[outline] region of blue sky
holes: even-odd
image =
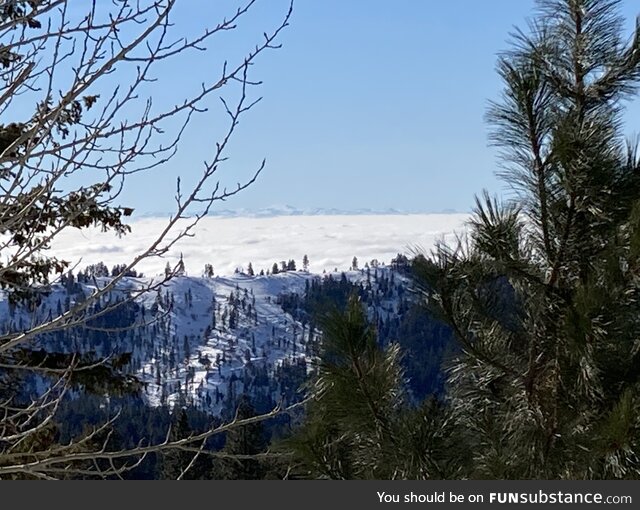
[[[282,34],[280,50],[263,55],[252,76],[265,82],[258,92],[264,99],[243,119],[220,177],[229,186],[240,180],[265,157],[268,165],[256,184],[219,208],[259,208],[287,204],[300,208],[379,209],[395,208],[407,211],[434,212],[450,209],[465,212],[472,206],[474,194],[485,188],[502,194],[503,186],[493,175],[497,165],[495,151],[487,145],[487,127],[483,120],[487,101],[498,97],[501,85],[495,73],[496,53],[507,48],[508,34],[515,25],[522,26],[533,11],[534,0],[347,0],[296,0],[290,27]],[[197,173],[217,128],[209,117],[197,118],[178,157],[161,173],[134,180],[122,199],[141,212],[170,211],[176,171],[187,181]],[[212,70],[221,58],[232,57],[258,41],[261,33],[275,26],[289,4],[283,0],[260,0],[237,33],[210,45]],[[198,78],[190,72],[202,59],[202,54],[194,54],[164,70],[154,94],[187,90]],[[184,13],[176,19],[186,32],[194,32],[205,22],[220,18],[220,2],[193,0],[199,16]],[[637,131],[640,109],[637,100],[627,114],[630,132]],[[625,0],[621,5],[629,27],[640,8]]]

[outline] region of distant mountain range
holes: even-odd
[[[368,208],[349,209],[327,208],[300,208],[289,205],[278,205],[269,207],[254,209],[244,208],[212,210],[208,215],[215,217],[254,217],[258,218],[263,217],[290,216],[312,216],[359,215],[397,215],[420,214],[454,214],[459,212],[453,209],[446,209],[439,211],[425,211],[405,210],[393,208],[380,209]],[[136,216],[140,218],[159,217],[168,217],[172,215],[172,212],[162,211],[137,214]]]

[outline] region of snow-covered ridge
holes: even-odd
[[[245,392],[257,400],[277,402],[284,393],[275,374],[284,365],[305,367],[309,354],[308,345],[318,333],[297,322],[277,304],[277,296],[284,292],[304,292],[305,282],[315,276],[305,272],[288,272],[275,275],[250,277],[240,274],[229,277],[202,278],[181,276],[173,279],[164,292],[164,296],[170,296],[171,305],[159,331],[159,336],[168,339],[162,348],[157,347],[153,356],[140,366],[138,373],[147,384],[147,397],[154,406],[161,403],[175,404],[184,395],[198,406],[219,412],[238,395]],[[145,305],[150,308],[158,296],[147,295]],[[173,355],[173,362],[167,358]]]
[[[302,296],[312,280],[330,277],[302,271],[289,271],[265,276],[250,276],[243,274],[213,278],[176,276],[158,290],[145,294],[107,326],[117,328],[113,334],[92,335],[90,330],[80,330],[65,336],[48,337],[44,344],[49,351],[64,352],[71,348],[94,352],[100,356],[130,352],[132,359],[128,369],[145,383],[144,397],[152,405],[188,403],[215,413],[231,412],[239,395],[247,392],[258,406],[266,407],[296,398],[296,390],[306,377],[321,335],[312,324],[301,322],[283,310],[278,301],[279,295],[295,293]],[[94,281],[69,281],[53,286],[35,310],[9,306],[6,294],[0,292],[0,329],[4,332],[23,328],[33,320],[41,322],[64,311],[77,300],[89,294],[96,283],[101,287],[109,281],[109,277],[99,277]],[[103,307],[133,290],[149,284],[154,279],[128,277],[123,280],[112,295],[98,305]],[[373,280],[367,271],[351,271],[344,274],[353,283],[364,283]],[[122,315],[134,326],[126,331],[120,331]],[[389,267],[380,267],[375,274],[389,274]],[[333,279],[343,279],[343,273],[333,273]]]
[[[39,346],[55,352],[66,352],[72,348],[102,356],[131,352],[132,360],[128,369],[145,383],[144,396],[151,405],[174,405],[183,401],[214,413],[224,412],[225,406],[233,410],[238,395],[247,392],[256,402],[266,406],[273,405],[283,399],[292,399],[295,392],[287,371],[298,372],[298,384],[306,374],[311,344],[319,338],[319,332],[293,319],[276,301],[281,293],[304,293],[306,283],[319,276],[303,271],[291,271],[274,275],[249,277],[243,274],[214,278],[176,276],[156,291],[146,293],[120,315],[134,316],[129,329],[122,331],[120,322],[100,326],[115,328],[113,334],[103,333],[98,337],[92,336],[90,330],[79,330],[60,336],[46,337]],[[94,281],[78,283],[75,279],[52,286],[35,309],[19,306],[10,306],[5,292],[0,292],[0,331],[5,332],[19,330],[48,320],[65,311],[76,301],[90,294],[96,285],[105,286],[111,278],[99,277]],[[103,308],[134,290],[150,284],[154,279],[126,277],[109,297],[98,304]]]

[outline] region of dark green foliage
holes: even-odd
[[[408,308],[388,330],[384,337],[383,346],[395,337],[403,353],[408,354],[402,357],[401,363],[405,371],[412,397],[419,402],[433,394],[440,396],[444,394],[444,382],[445,378],[443,366],[457,349],[453,341],[449,327],[429,314],[425,313],[424,308],[417,304],[411,304]]]
[[[502,99],[490,106],[488,119],[494,128],[493,141],[501,148],[504,164],[502,174],[517,193],[513,199],[504,203],[485,195],[478,199],[467,235],[455,246],[440,244],[430,257],[417,256],[411,267],[431,314],[449,324],[458,344],[448,367],[444,402],[433,404],[426,413],[403,405],[403,388],[396,354],[377,347],[362,311],[351,302],[343,316],[334,315],[326,330],[315,394],[306,423],[292,444],[308,475],[336,478],[412,478],[445,477],[513,479],[636,479],[640,477],[640,290],[637,283],[640,272],[640,161],[636,147],[623,142],[620,116],[624,102],[640,83],[640,25],[628,43],[624,39],[616,0],[539,0],[537,20],[530,25],[531,34],[516,32],[513,49],[501,56],[497,67],[505,86]]]
[[[259,458],[251,458],[264,452],[267,445],[264,426],[262,421],[235,428],[226,433],[226,441],[221,453],[227,456],[218,458],[214,463],[214,478],[218,479],[241,480],[250,480],[263,479],[266,473],[267,463]],[[235,415],[238,420],[254,417],[257,413],[247,395],[241,395]],[[243,458],[248,455],[250,458]]]
[[[300,476],[340,479],[378,479],[439,478],[449,475],[447,457],[454,453],[447,446],[447,430],[441,405],[436,400],[429,400],[416,409],[408,403],[403,372],[400,365],[400,349],[396,343],[382,349],[359,301],[355,297],[350,300],[344,313],[334,312],[326,316],[322,324],[324,334],[317,375],[312,388],[315,399],[308,405],[305,423],[287,445],[294,454],[294,467]]]
[[[461,437],[475,457],[466,476],[486,478],[635,478],[640,477],[638,408],[640,404],[637,339],[640,334],[636,246],[640,189],[640,165],[635,148],[629,149],[622,138],[620,120],[622,101],[634,92],[640,78],[640,37],[637,32],[626,46],[615,0],[544,0],[539,2],[539,16],[530,35],[517,32],[513,49],[502,56],[497,67],[505,86],[503,98],[490,107],[488,118],[494,128],[494,142],[503,150],[503,175],[518,193],[513,201],[502,204],[486,195],[477,201],[468,239],[456,247],[440,246],[434,258],[417,258],[415,266],[431,308],[450,324],[462,348],[449,372],[448,390],[453,417],[467,433]]]
[[[10,360],[18,366],[31,366],[50,371],[50,374],[63,374],[68,371],[68,380],[71,388],[101,395],[108,394],[114,396],[121,396],[131,394],[138,394],[142,388],[140,381],[135,377],[127,373],[125,367],[130,364],[131,357],[130,353],[112,355],[108,360],[97,356],[93,353],[72,354],[56,352],[48,352],[43,349],[37,351],[25,349],[18,349]],[[25,373],[16,367],[15,371],[6,368],[6,374],[19,377],[20,372]],[[28,382],[23,383],[28,386]]]
[[[339,279],[335,279],[330,276],[322,280],[314,279],[309,286],[305,294],[304,299],[296,294],[286,294],[279,296],[279,302],[285,311],[296,314],[296,317],[308,320],[319,317],[335,307],[343,309],[346,305],[349,297],[352,292],[356,292],[359,290],[351,283],[347,279],[343,273]]]
[[[425,313],[424,307],[417,302],[410,291],[412,282],[394,277],[395,271],[374,270],[367,284],[356,284],[348,280],[344,274],[338,279],[329,276],[322,279],[314,279],[307,286],[304,296],[293,294],[284,294],[278,297],[278,301],[286,312],[290,313],[298,320],[313,327],[325,315],[336,308],[345,309],[350,296],[356,295],[367,308],[380,345],[385,346],[396,342],[404,352],[411,353],[401,359],[412,401],[419,402],[431,394],[442,395],[444,379],[442,369],[442,362],[455,350],[449,327],[430,313]],[[404,268],[404,263],[396,265]]]
[[[164,451],[159,455],[160,459],[157,478],[172,480],[182,479],[187,480],[210,479],[212,467],[212,458],[209,454],[212,447],[219,446],[219,439],[212,438],[207,440],[202,452],[196,456],[202,442],[192,444],[196,451],[188,451],[177,448]],[[190,437],[198,432],[202,432],[201,425],[194,429],[190,423],[190,417],[194,422],[199,418],[201,423],[203,416],[196,410],[183,407],[175,407],[171,416],[171,431],[169,435],[169,441],[176,441]],[[205,422],[208,426],[212,420],[205,415]]]
[[[175,480],[182,476],[195,454],[182,450],[176,449],[165,452],[162,456],[161,469],[161,474],[160,478],[164,479]],[[169,438],[172,442],[189,436],[192,432],[189,425],[186,410],[177,408],[172,417],[171,430]]]
[[[182,439],[194,433],[201,433],[219,424],[219,420],[191,406],[179,407],[172,410],[165,406],[151,407],[138,397],[108,398],[87,394],[83,394],[65,400],[58,411],[53,431],[55,441],[63,443],[80,436],[103,424],[117,414],[117,418],[110,429],[108,446],[113,451],[118,451],[135,448],[141,444],[159,444],[165,441],[169,430],[172,439]],[[147,455],[138,467],[122,475],[128,479],[176,479],[189,464],[194,453],[176,449],[171,449]],[[206,453],[219,450],[223,445],[223,436],[214,435],[207,441],[205,451],[185,474],[183,479],[195,479],[210,478],[212,468],[211,457]],[[200,443],[193,443],[199,449]]]

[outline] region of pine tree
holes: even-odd
[[[263,452],[266,448],[266,444],[264,426],[262,422],[257,422],[233,429],[227,433],[225,445],[222,451],[227,457],[222,457],[214,467],[214,478],[237,480],[248,480],[263,479],[266,467],[263,461],[257,458],[241,458],[241,456],[254,456]],[[236,412],[236,419],[241,420],[256,416],[256,412],[248,396],[243,394],[240,398]]]
[[[198,456],[194,459],[195,452],[187,451],[183,449],[176,448],[167,450],[161,453],[157,478],[162,479],[177,480],[175,479],[195,480],[208,479],[210,476],[212,465],[210,457],[205,453]],[[189,415],[185,406],[174,410],[171,419],[172,423],[169,438],[170,441],[177,441],[188,437],[195,434],[195,431],[189,422]],[[204,451],[208,450],[208,445],[205,445]]]
[[[528,35],[518,31],[512,49],[501,56],[497,67],[504,84],[504,96],[490,107],[488,118],[494,129],[493,140],[501,149],[505,164],[500,174],[518,193],[505,203],[484,194],[477,202],[467,235],[455,246],[440,244],[432,256],[416,256],[410,267],[432,313],[448,323],[459,345],[449,367],[445,403],[426,402],[418,411],[402,404],[403,386],[396,353],[380,350],[362,312],[351,301],[346,312],[325,323],[321,362],[307,421],[291,444],[306,475],[336,478],[446,477],[516,479],[639,478],[640,472],[640,305],[640,158],[636,147],[623,142],[620,117],[623,106],[640,81],[640,25],[630,42],[624,44],[616,0],[539,0],[537,17]]]
[[[307,417],[304,424],[286,445],[293,453],[295,472],[300,476],[315,478],[350,479],[403,479],[453,476],[443,458],[448,452],[447,442],[450,435],[438,405],[433,399],[416,408],[411,405],[405,389],[398,345],[392,344],[385,348],[379,346],[374,329],[368,322],[361,302],[353,295],[344,312],[333,311],[322,320],[323,338],[320,352],[319,371],[311,389],[316,397],[307,408]]]
[[[629,43],[624,42],[616,0],[539,0],[537,21],[531,24],[531,34],[517,33],[512,49],[501,56],[497,68],[505,86],[501,100],[492,104],[487,117],[493,128],[493,141],[501,150],[505,165],[500,174],[518,193],[513,200],[503,203],[486,195],[478,198],[467,241],[456,247],[440,246],[434,258],[419,257],[414,264],[431,306],[451,325],[462,349],[450,371],[449,390],[453,415],[466,433],[460,440],[475,456],[467,476],[487,478],[637,478],[640,474],[640,354],[636,346],[640,333],[640,292],[636,276],[640,270],[640,163],[635,146],[625,145],[621,131],[622,103],[635,91],[640,79],[640,26]]]
[[[185,276],[186,272],[185,266],[183,258],[183,254],[181,252],[179,261],[176,270],[176,276]]]
[[[164,479],[176,480],[188,466],[194,454],[180,450],[168,450],[161,458],[159,478]],[[170,434],[170,440],[176,440],[187,437],[192,433],[191,427],[189,425],[187,415],[185,409],[181,409],[172,416],[172,426]]]

